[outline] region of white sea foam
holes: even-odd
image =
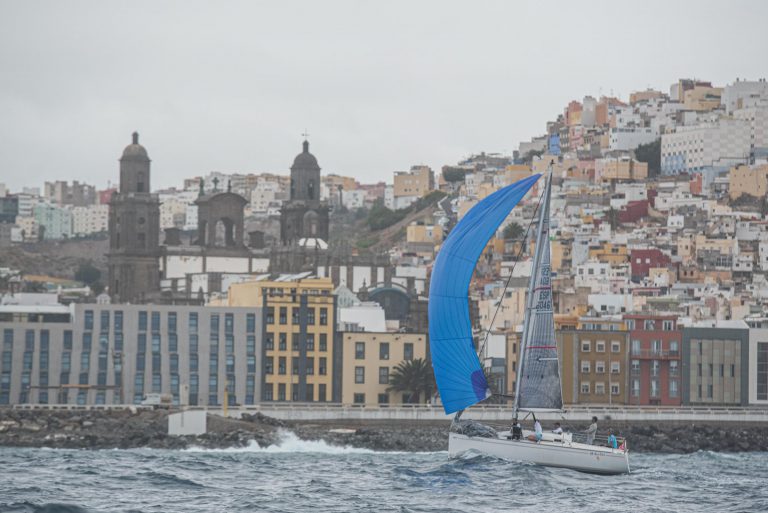
[[[277,444],[273,444],[266,447],[261,447],[257,442],[252,440],[248,446],[219,449],[209,449],[196,447],[192,447],[184,450],[192,452],[244,453],[307,453],[330,454],[372,454],[376,452],[370,449],[358,448],[347,446],[338,446],[329,444],[322,440],[302,440],[294,432],[287,430],[282,430],[279,432],[280,440]]]

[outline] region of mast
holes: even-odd
[[[529,342],[531,327],[531,318],[532,314],[534,293],[537,280],[543,247],[544,221],[549,217],[549,207],[551,191],[552,167],[551,162],[547,170],[547,175],[542,207],[539,211],[539,216],[537,230],[536,245],[532,265],[532,270],[527,292],[523,331],[523,336],[518,353],[518,362],[513,410],[513,418],[516,418],[519,408],[519,403],[521,383],[524,370],[525,355]]]

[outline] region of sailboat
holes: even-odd
[[[517,205],[542,175],[535,174],[499,190],[482,200],[466,214],[450,233],[437,255],[431,278],[428,309],[430,342],[433,368],[445,413],[455,415],[449,435],[449,456],[454,457],[470,451],[511,460],[601,474],[620,474],[629,472],[629,459],[626,441],[618,448],[577,440],[573,433],[543,433],[539,441],[524,430],[521,437],[514,437],[512,430],[499,431],[472,422],[474,429],[466,429],[468,423],[459,420],[464,410],[492,396],[475,347],[469,314],[468,290],[476,263],[487,243],[513,208]],[[509,422],[520,414],[563,411],[562,391],[555,334],[552,298],[549,226],[552,173],[551,168],[547,173],[544,190],[538,208],[537,235],[527,296],[514,403]]]

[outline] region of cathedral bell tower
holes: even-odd
[[[320,200],[320,169],[316,157],[309,152],[309,142],[304,140],[302,153],[297,155],[291,167],[290,200],[284,204],[281,210],[281,240],[284,245],[296,244],[300,239],[320,239],[327,242],[329,235],[329,210],[326,202]]]
[[[120,186],[118,191],[113,194],[109,204],[109,222],[110,250],[108,255],[109,275],[109,293],[113,302],[126,302],[135,303],[142,302],[148,293],[159,291],[159,199],[157,195],[150,192],[150,160],[146,150],[139,142],[138,133],[134,132],[132,136],[132,143],[125,148],[120,159]]]

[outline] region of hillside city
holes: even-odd
[[[321,172],[322,150],[303,140],[289,170],[255,173],[214,171],[188,178],[176,188],[152,190],[151,143],[131,133],[107,189],[76,181],[58,181],[11,190],[0,183],[0,333],[0,404],[140,404],[150,394],[169,395],[175,405],[244,406],[266,402],[335,403],[371,408],[415,404],[440,405],[431,377],[427,311],[431,268],[443,240],[475,204],[502,188],[534,174],[553,173],[551,236],[554,306],[564,403],[571,405],[644,406],[751,406],[768,404],[768,81],[736,79],[725,86],[697,79],[679,79],[667,91],[643,90],[624,98],[587,96],[573,101],[511,155],[480,153],[435,170],[421,163],[393,174],[390,182],[363,184],[353,177]],[[506,402],[515,391],[518,350],[533,250],[534,215],[543,183],[541,179],[483,249],[469,293],[476,346],[497,402]]]

